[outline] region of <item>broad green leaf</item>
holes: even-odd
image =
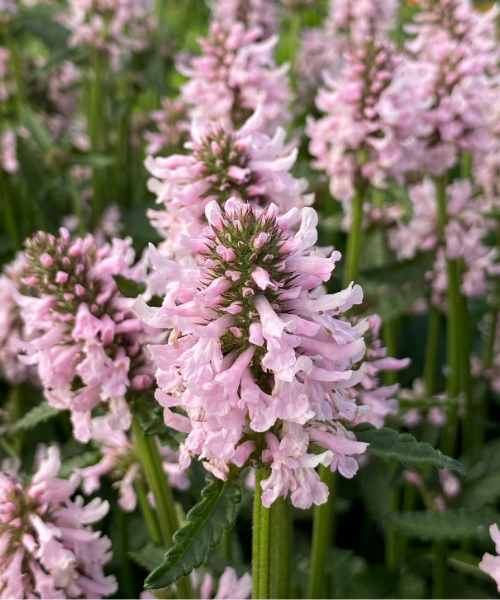
[[[24,17],[21,21],[21,26],[28,31],[40,39],[49,47],[51,51],[55,51],[63,49],[67,46],[67,41],[69,34],[68,30],[56,22],[51,18],[45,15],[31,15]]]
[[[101,457],[101,453],[98,451],[88,451],[71,458],[62,463],[58,476],[65,479],[70,477],[76,468],[84,468],[96,464]]]
[[[424,278],[427,271],[431,269],[435,260],[435,255],[431,252],[419,254],[415,259],[401,261],[392,263],[379,268],[362,271],[361,275],[364,280],[371,281],[382,284],[398,285]]]
[[[152,571],[161,565],[164,559],[165,553],[166,552],[165,548],[155,546],[149,543],[137,552],[129,552],[128,555],[140,566],[148,571]]]
[[[59,409],[52,407],[47,402],[43,402],[32,409],[27,413],[18,421],[14,425],[12,430],[17,431],[28,429],[31,429],[40,423],[44,422],[60,413]]]
[[[146,284],[142,282],[137,282],[132,279],[129,279],[121,275],[114,275],[113,277],[116,283],[118,288],[122,295],[128,298],[136,298],[146,290]]]
[[[435,540],[456,541],[471,538],[489,539],[489,528],[491,524],[500,522],[500,514],[489,508],[477,507],[471,508],[450,509],[443,512],[435,511],[428,511],[393,513],[388,522],[389,526],[394,529],[400,531],[409,536],[418,538],[422,540]]]
[[[448,468],[455,471],[463,472],[463,466],[456,460],[443,454],[426,442],[418,442],[412,435],[405,433],[401,434],[394,430],[386,427],[378,429],[369,423],[361,423],[353,429],[358,441],[369,443],[368,452],[386,460],[396,458],[404,464],[423,465],[432,465],[439,468]]]
[[[157,589],[169,586],[183,577],[188,575],[205,561],[210,550],[219,544],[225,530],[231,529],[235,523],[237,512],[236,508],[241,499],[242,480],[237,473],[232,473],[226,481],[208,477],[209,484],[202,492],[202,500],[186,515],[189,523],[178,531],[174,536],[175,545],[166,554],[163,564],[154,570],[146,580],[145,584],[148,589]]]

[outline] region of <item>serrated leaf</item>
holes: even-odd
[[[59,477],[64,479],[69,478],[76,468],[84,468],[93,465],[97,463],[101,457],[101,453],[98,451],[89,451],[82,454],[73,457],[69,459],[62,463],[58,476]]]
[[[17,431],[28,429],[31,429],[40,423],[44,422],[60,413],[59,409],[52,407],[47,402],[43,402],[32,409],[27,413],[18,421],[14,425],[12,430]]]
[[[202,500],[186,515],[189,523],[178,531],[174,536],[175,545],[166,554],[163,564],[152,572],[146,580],[145,586],[150,589],[157,589],[169,586],[183,577],[188,575],[205,561],[210,550],[219,544],[225,530],[231,529],[235,523],[237,512],[236,508],[241,500],[241,490],[243,482],[237,473],[233,473],[224,481],[210,477],[208,486],[202,491]]]
[[[141,567],[148,571],[152,571],[162,564],[166,552],[165,548],[154,546],[149,542],[146,546],[135,552],[129,552],[128,555]]]
[[[491,524],[500,522],[500,514],[491,509],[482,507],[450,509],[443,512],[431,511],[392,513],[388,523],[391,528],[400,531],[409,536],[418,538],[422,540],[435,540],[456,541],[471,538],[489,539],[489,528]]]
[[[146,290],[146,284],[143,282],[137,282],[131,279],[129,279],[121,275],[114,275],[113,277],[116,283],[118,288],[122,295],[128,298],[136,298]]]
[[[401,434],[394,430],[386,427],[378,429],[369,423],[361,423],[353,429],[357,439],[370,445],[366,451],[386,460],[396,458],[404,464],[425,465],[432,465],[439,468],[446,468],[460,472],[464,471],[463,467],[459,461],[447,456],[427,443],[418,441],[410,434],[405,433]]]

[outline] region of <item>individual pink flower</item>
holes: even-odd
[[[261,131],[269,135],[273,135],[277,127],[286,125],[290,119],[288,108],[291,99],[288,82],[288,64],[277,67],[272,54],[278,38],[274,35],[260,42],[261,30],[257,27],[246,28],[242,22],[236,22],[227,27],[217,22],[211,22],[208,38],[201,39],[202,55],[191,59],[188,65],[179,65],[179,71],[190,79],[181,89],[181,99],[190,109],[190,118],[204,122],[216,121],[226,129],[238,128],[249,118],[260,104],[263,108],[263,122]]]
[[[218,587],[213,599],[245,599],[250,597],[252,589],[252,576],[247,572],[239,579],[235,570],[231,567],[226,567],[218,582]],[[213,579],[211,575],[207,573],[204,577],[200,590],[200,598],[208,600],[212,597],[213,583]]]
[[[98,532],[92,531],[88,526],[101,520],[109,510],[108,502],[95,498],[85,506],[81,497],[72,500],[80,479],[74,474],[69,480],[57,479],[61,464],[57,447],[50,447],[42,457],[29,484],[24,485],[4,473],[0,473],[0,594],[2,598],[99,598],[113,594],[118,590],[114,576],[104,576],[103,567],[111,558],[110,540]]]
[[[327,257],[315,247],[317,216],[312,208],[294,209],[280,216],[276,204],[263,209],[230,198],[222,209],[214,199],[205,208],[207,226],[197,238],[186,238],[185,244],[194,251],[193,259],[180,263],[165,258],[151,248],[153,267],[166,279],[165,297],[161,308],[150,307],[140,298],[135,308],[148,325],[170,329],[169,344],[149,346],[157,367],[157,400],[164,408],[164,420],[168,426],[188,434],[180,453],[180,467],[187,468],[193,456],[199,456],[204,466],[218,478],[226,479],[231,463],[237,465],[269,463],[273,474],[262,483],[264,505],[268,506],[278,497],[290,493],[294,505],[304,508],[327,501],[328,491],[314,468],[322,463],[350,478],[358,469],[355,456],[367,449],[342,425],[359,417],[360,409],[348,391],[367,374],[367,367],[353,368],[366,352],[361,329],[337,317],[362,300],[362,289],[356,285],[335,294],[326,295],[319,284],[329,279],[340,253]],[[311,442],[326,450],[320,455],[308,452]],[[260,267],[270,278],[252,276]],[[265,435],[266,447],[261,449]],[[183,412],[173,412],[175,406]]]
[[[284,212],[312,203],[313,196],[305,194],[308,185],[305,179],[297,179],[289,172],[296,160],[297,150],[285,146],[285,131],[278,129],[272,139],[261,132],[265,110],[260,106],[239,130],[229,132],[216,124],[203,126],[195,121],[191,130],[191,141],[186,146],[191,152],[186,155],[173,154],[167,158],[147,158],[145,164],[153,176],[148,183],[149,189],[157,195],[157,203],[164,205],[164,210],[148,212],[153,225],[166,240],[161,250],[169,256],[180,257],[189,251],[182,243],[183,236],[195,237],[202,231],[205,206],[214,199],[221,203],[233,196],[263,207],[273,202]]]
[[[103,455],[101,460],[93,465],[75,470],[83,479],[83,490],[86,495],[91,494],[100,488],[102,477],[106,475],[110,476],[119,492],[118,505],[126,512],[131,512],[136,509],[137,497],[133,485],[136,480],[143,478],[140,464],[135,456],[133,446],[126,434],[122,431],[111,429],[108,416],[93,418],[92,423],[93,440],[101,444],[100,449]],[[163,468],[168,477],[171,486],[180,490],[187,490],[190,484],[187,474],[179,470],[178,461],[178,453],[172,451],[165,447],[160,447],[159,450],[163,460]]]
[[[48,403],[57,408],[70,410],[76,440],[87,442],[92,436],[91,412],[97,405],[106,406],[110,414],[109,424],[113,429],[128,430],[131,418],[126,399],[135,393],[141,393],[153,384],[153,369],[145,344],[162,337],[161,332],[145,327],[133,310],[133,298],[123,297],[113,276],[134,279],[134,254],[129,237],[124,240],[115,239],[98,248],[92,236],[72,239],[68,231],[61,228],[59,237],[41,232],[26,242],[24,288],[14,294],[28,339],[17,343],[25,353],[20,359],[26,364],[35,365]]]
[[[497,524],[492,524],[489,529],[490,535],[495,544],[496,556],[494,556],[489,553],[484,553],[482,560],[479,564],[479,568],[492,577],[497,585],[498,590],[500,593],[500,556],[498,556],[500,553],[500,531]]]

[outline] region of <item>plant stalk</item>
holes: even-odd
[[[163,545],[167,550],[174,545],[173,538],[174,533],[179,529],[179,525],[175,508],[174,499],[164,471],[161,458],[154,437],[144,435],[138,418],[135,414],[132,419],[132,425],[135,449],[143,468],[146,478],[155,500],[156,510]],[[185,577],[176,583],[178,593],[180,598],[190,599],[194,597],[189,577]]]
[[[154,546],[162,546],[162,541],[161,532],[159,528],[159,524],[156,515],[151,506],[147,497],[147,488],[144,482],[140,480],[134,481],[134,488],[136,492],[139,504],[146,523],[151,540]]]
[[[447,576],[447,552],[446,543],[442,541],[436,541],[434,544],[434,555],[435,559],[434,566],[433,591],[433,599],[442,599],[446,598]]]
[[[271,598],[270,591],[270,525],[271,509],[267,508],[262,505],[262,494],[261,481],[266,478],[269,470],[256,468],[255,471],[255,489],[253,513],[253,535],[252,558],[253,593],[252,598],[262,600]]]
[[[424,379],[424,388],[426,397],[431,397],[434,391],[434,387],[439,336],[441,316],[439,311],[436,307],[431,306],[430,310],[427,342],[425,359],[423,381]]]
[[[270,598],[277,599],[285,599],[290,597],[289,587],[290,579],[290,557],[291,553],[290,542],[291,542],[290,535],[291,532],[289,500],[280,496],[271,506],[270,566],[270,580],[269,584]]]
[[[356,282],[359,275],[362,232],[363,208],[364,194],[363,187],[358,187],[352,201],[352,221],[350,230],[348,236],[346,251],[346,258],[344,278],[344,288],[348,286],[352,281]]]
[[[329,467],[321,466],[320,471],[321,480],[326,483],[329,489],[329,496],[327,502],[314,508],[313,528],[311,558],[311,569],[309,585],[309,598],[313,599],[318,598],[323,598],[327,596],[325,586],[325,569],[328,549],[333,545],[335,518],[335,500],[336,474],[331,471]]]

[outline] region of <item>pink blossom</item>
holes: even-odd
[[[157,366],[158,400],[164,408],[164,418],[168,425],[188,434],[180,453],[180,464],[184,469],[196,454],[216,477],[226,479],[230,465],[270,463],[273,475],[262,483],[264,504],[268,506],[278,497],[291,493],[292,503],[303,508],[326,501],[328,493],[314,468],[321,462],[349,477],[355,473],[358,465],[353,455],[363,453],[366,447],[343,428],[338,419],[354,420],[360,412],[347,390],[361,381],[366,372],[366,366],[356,371],[352,367],[364,354],[363,330],[335,317],[363,299],[361,289],[356,285],[334,295],[312,296],[308,293],[326,279],[340,256],[337,252],[332,259],[319,256],[315,250],[317,215],[312,209],[303,207],[298,231],[299,212],[295,209],[281,217],[275,204],[263,209],[229,199],[223,209],[213,200],[207,204],[206,214],[209,225],[189,246],[200,248],[188,267],[155,254],[154,268],[167,277],[165,300],[160,308],[149,308],[142,299],[136,303],[136,309],[146,322],[171,329],[169,344],[149,347]],[[223,295],[214,296],[206,291],[227,272],[230,267],[240,273],[245,287],[229,278]],[[268,432],[272,426],[274,434],[266,433],[267,448],[260,456],[253,441],[256,432]],[[221,244],[234,249],[236,257],[231,262],[216,250]],[[327,448],[322,455],[307,452],[312,441]],[[251,277],[258,267],[269,275],[269,281],[261,274]],[[260,231],[266,234],[256,246],[252,242]],[[236,303],[242,308],[239,312],[225,310]],[[174,406],[181,408],[187,416],[171,411]]]
[[[184,103],[192,108],[190,112],[191,119],[203,122],[215,121],[228,129],[240,127],[261,104],[263,108],[263,120],[261,131],[271,136],[277,127],[285,125],[291,118],[287,107],[291,99],[288,84],[288,65],[277,66],[272,54],[277,42],[276,35],[259,42],[262,32],[259,27],[247,27],[240,21],[224,25],[219,22],[211,22],[208,37],[200,41],[202,48],[202,56],[191,59],[188,65],[179,65],[179,71],[191,79],[181,88],[181,98]]]
[[[239,580],[235,571],[232,567],[226,567],[219,580],[218,587],[214,599],[244,599],[250,597],[252,589],[252,578],[250,574],[246,572]],[[209,600],[212,597],[213,579],[207,572],[203,580],[200,591],[200,598]]]
[[[233,196],[260,206],[265,206],[274,201],[283,213],[295,207],[299,208],[312,202],[312,196],[305,194],[307,183],[304,179],[296,179],[289,172],[296,159],[297,152],[285,146],[285,132],[279,128],[272,139],[260,132],[264,113],[261,106],[238,131],[229,132],[214,124],[205,126],[194,123],[191,134],[192,140],[187,146],[192,152],[188,155],[172,155],[167,158],[147,158],[145,165],[153,176],[148,183],[149,189],[157,195],[157,201],[165,210],[148,212],[153,225],[166,240],[162,247],[163,255],[179,258],[190,252],[185,236],[196,237],[202,230],[203,213],[209,202],[215,198],[222,203]]]
[[[134,255],[130,238],[123,240],[116,239],[99,247],[92,236],[72,239],[67,230],[61,229],[60,237],[42,233],[27,241],[24,256],[24,280],[30,282],[30,286],[22,289],[23,294],[13,291],[26,332],[25,339],[18,342],[18,349],[26,352],[20,358],[26,365],[35,365],[46,397],[51,405],[70,410],[75,436],[79,441],[88,441],[92,435],[91,410],[99,404],[109,409],[111,427],[124,430],[129,429],[131,416],[126,400],[131,383],[138,375],[147,386],[152,384],[153,368],[144,344],[163,338],[162,332],[144,326],[133,310],[133,298],[124,298],[119,291],[113,276],[118,274],[131,279],[135,274],[133,266]],[[79,386],[73,385],[77,377]]]
[[[496,556],[486,553],[483,556],[482,560],[479,564],[480,569],[492,577],[497,585],[498,590],[500,593],[500,556],[498,556],[500,553],[500,531],[497,524],[492,524],[489,529],[491,538],[495,544]]]
[[[114,594],[118,588],[114,576],[104,576],[103,567],[111,558],[110,541],[99,533],[89,530],[87,526],[101,520],[109,510],[108,503],[96,498],[86,505],[79,499],[71,499],[78,485],[79,477],[75,474],[68,480],[56,478],[61,465],[58,449],[51,446],[40,458],[38,466],[30,484],[23,485],[7,474],[0,473],[0,585],[1,598],[72,598],[91,595],[97,598]]]
[[[212,11],[213,19],[228,29],[237,22],[243,23],[248,29],[259,28],[263,39],[267,38],[276,33],[278,28],[276,9],[273,0],[215,0],[212,5]]]

